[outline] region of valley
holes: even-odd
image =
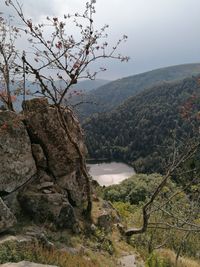
[[[135,168],[136,172],[148,172],[146,173],[158,172],[163,173],[168,165],[173,154],[174,144],[181,149],[181,143],[190,139],[195,138],[196,134],[194,129],[198,126],[198,120],[195,116],[195,112],[198,112],[199,106],[199,101],[192,98],[198,98],[200,91],[200,86],[197,78],[188,78],[178,82],[167,83],[147,89],[126,101],[118,107],[109,112],[95,115],[83,123],[86,135],[86,141],[90,157],[97,159],[103,157],[113,160],[119,160],[124,161],[130,164]],[[193,110],[187,110],[187,102],[194,101],[191,105]]]

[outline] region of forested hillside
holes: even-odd
[[[162,173],[174,150],[174,143],[177,147],[182,139],[189,139],[193,134],[191,123],[185,116],[185,109],[192,107],[198,109],[198,103],[187,105],[188,101],[200,93],[200,86],[197,78],[188,78],[175,83],[165,83],[146,90],[136,96],[129,99],[122,105],[111,112],[94,116],[86,122],[83,126],[85,130],[86,134],[87,145],[90,157],[95,158],[105,158],[123,161],[130,163],[134,166],[137,172],[160,172]],[[193,125],[197,122],[193,119]]]
[[[179,65],[154,70],[140,74],[116,80],[89,92],[84,95],[80,97],[75,97],[73,100],[73,104],[81,101],[87,103],[78,106],[77,110],[79,115],[82,120],[95,113],[99,113],[103,112],[110,111],[126,100],[130,97],[135,95],[143,90],[160,84],[166,82],[179,80],[197,75],[200,73],[200,64],[187,64],[183,65]]]

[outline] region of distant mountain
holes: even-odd
[[[79,82],[70,89],[70,92],[76,91],[80,92],[80,91],[84,94],[88,92],[106,84],[110,82],[111,81],[101,79],[98,79],[94,80],[84,80]],[[29,92],[26,96],[26,99],[30,99],[39,95],[34,93],[40,90],[38,85],[29,81],[26,81],[26,90],[30,91]],[[21,95],[20,94],[17,98],[17,100],[14,104],[16,110],[20,110],[21,108],[21,104],[23,100],[23,96]],[[56,81],[58,88],[64,88],[64,83],[59,81]],[[19,84],[16,84],[12,85],[12,91],[21,86]]]
[[[170,83],[164,83],[146,90],[129,99],[120,106],[111,112],[96,115],[87,120],[83,125],[86,135],[86,141],[90,158],[105,158],[124,161],[132,164],[137,172],[148,172],[146,173],[158,172],[162,173],[166,163],[172,157],[174,149],[174,142],[186,138],[194,134],[192,128],[197,122],[194,118],[192,127],[190,121],[185,118],[183,112],[183,108],[192,96],[200,95],[200,87],[199,80],[195,77],[185,79],[181,81]],[[195,108],[196,112],[200,110],[199,100],[196,104],[190,103],[186,107]]]
[[[145,89],[161,84],[161,83],[175,81],[194,76],[200,74],[200,63],[196,64],[189,64],[173,66],[154,70],[140,74],[116,80],[89,92],[80,98],[76,98],[73,102],[74,103],[81,101],[87,103],[78,106],[78,113],[81,119],[84,119],[95,113],[98,113],[110,111],[119,105],[128,98],[137,94]],[[92,103],[94,104],[87,104]]]
[[[75,86],[74,84],[73,89],[77,90],[81,90],[85,92],[88,92],[97,88],[103,86],[111,81],[102,79],[97,79],[95,80],[85,80],[78,82]]]

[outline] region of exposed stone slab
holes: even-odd
[[[119,259],[118,260],[118,265],[124,267],[137,267],[135,255],[129,255],[122,257]]]
[[[31,262],[27,261],[22,261],[18,263],[11,263],[1,264],[0,266],[3,267],[57,267],[59,266],[51,265],[45,265]]]
[[[53,186],[55,184],[52,182],[44,182],[40,184],[36,187],[39,189],[39,190],[48,188]]]

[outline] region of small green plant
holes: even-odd
[[[153,253],[148,257],[145,267],[172,267],[175,265],[172,266],[171,264],[172,263],[167,260],[169,259],[165,259],[161,257],[156,253]]]
[[[103,250],[107,252],[111,255],[114,253],[114,247],[112,241],[106,237],[106,235],[104,231],[98,228],[97,228],[94,233],[95,240],[98,242],[99,249]]]

